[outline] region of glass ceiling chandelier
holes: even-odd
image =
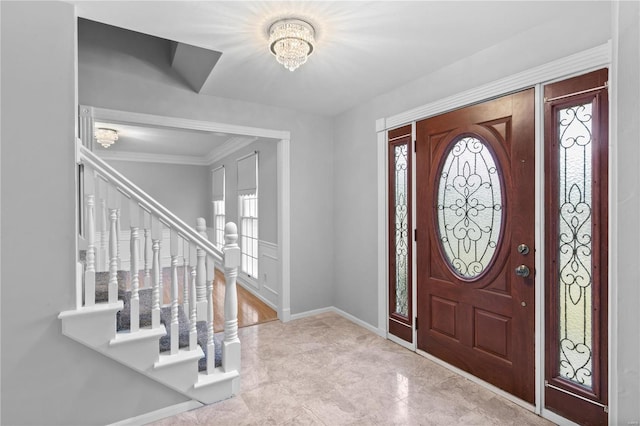
[[[269,44],[271,52],[275,55],[278,62],[291,71],[293,71],[306,62],[308,57],[314,51],[315,35],[315,29],[308,23],[299,19],[281,19],[272,24],[269,30]]]
[[[118,140],[118,133],[116,130],[107,128],[96,128],[94,135],[97,142],[105,148],[107,148],[113,144]]]

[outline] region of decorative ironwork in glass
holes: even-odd
[[[407,144],[402,144],[394,146],[395,196],[394,204],[395,206],[395,264],[396,268],[395,273],[396,277],[395,298],[395,312],[403,316],[408,316],[408,264],[409,266],[408,247],[409,242],[408,233],[408,200],[409,194],[407,194],[408,182],[408,161]]]
[[[586,387],[592,387],[592,191],[591,151],[592,147],[592,104],[588,103],[558,110],[559,170],[559,235],[558,246],[560,321],[559,339],[560,371],[561,376]]]
[[[439,238],[445,255],[455,274],[464,279],[472,279],[481,275],[490,264],[495,254],[502,227],[502,186],[494,155],[483,141],[473,136],[465,136],[456,141],[446,155],[438,184],[437,205]]]

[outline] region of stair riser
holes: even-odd
[[[106,350],[106,354],[110,357],[130,367],[138,370],[145,371],[152,369],[154,363],[158,361],[159,355],[159,349],[158,339],[150,339],[142,341],[137,341],[114,345],[110,345]]]
[[[158,381],[183,393],[188,393],[193,388],[193,384],[197,381],[198,373],[197,360],[191,361],[158,368],[153,368],[149,373],[151,377]]]
[[[189,392],[189,396],[205,404],[210,404],[231,397],[239,392],[240,384],[240,377],[234,378],[218,382],[213,385],[207,386],[197,389],[191,389]]]
[[[115,311],[103,311],[101,312],[93,312],[89,315],[77,315],[62,318],[62,333],[67,336],[81,343],[93,348],[98,348],[103,346],[116,336],[116,332]]]

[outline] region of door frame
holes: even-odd
[[[610,76],[616,74],[611,71],[612,46],[610,42],[478,87],[412,109],[395,115],[376,120],[377,143],[378,199],[378,329],[389,339],[438,363],[487,388],[517,404],[557,423],[568,423],[566,419],[544,408],[544,295],[543,280],[545,275],[544,266],[544,158],[543,85],[579,75],[601,68],[609,68]],[[387,131],[408,124],[413,125],[413,137],[415,142],[415,122],[460,108],[506,95],[531,87],[535,87],[535,151],[536,159],[535,174],[536,220],[535,243],[538,248],[535,257],[535,298],[536,302],[535,321],[535,405],[531,405],[492,385],[417,349],[415,324],[413,320],[413,343],[409,344],[389,334],[387,322],[388,314],[388,258],[387,237],[388,233],[387,154]],[[609,332],[609,389],[616,380],[615,371],[611,368],[612,352],[616,346],[615,335]],[[413,241],[413,312],[417,313],[416,252],[415,241]],[[617,245],[617,235],[609,232],[609,261],[614,255],[611,249]],[[609,213],[614,213],[616,193],[610,189],[609,200]],[[609,267],[609,293],[615,292],[616,283],[610,278],[614,268]],[[615,91],[609,91],[609,106],[615,105]],[[610,406],[616,406],[616,392],[610,392]],[[413,156],[413,195],[415,200],[415,156]],[[609,145],[615,145],[616,141],[610,127]],[[611,167],[613,149],[609,151],[608,163]],[[610,308],[609,331],[613,325]],[[412,213],[415,217],[415,201]]]
[[[78,108],[78,116],[79,138],[90,150],[94,142],[93,129],[95,121],[109,121],[187,130],[197,130],[233,134],[251,137],[272,139],[277,145],[277,226],[277,249],[279,264],[279,273],[281,286],[278,296],[277,316],[283,322],[291,321],[291,289],[291,251],[290,247],[291,233],[290,216],[291,178],[290,131],[254,127],[209,121],[196,120],[170,116],[165,116],[104,108],[80,104]],[[247,141],[237,144],[223,146],[215,154],[215,158],[204,161],[202,165],[221,159],[252,142],[250,137]]]

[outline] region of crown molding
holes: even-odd
[[[214,132],[277,139],[290,139],[290,131],[277,130],[204,121],[183,118],[164,116],[109,109],[104,108],[81,105],[80,108],[81,113],[92,114],[95,121],[111,121],[149,125],[153,126]]]
[[[206,166],[210,164],[205,157],[196,156],[171,155],[121,151],[110,150],[109,152],[101,150],[95,154],[106,161],[120,161],[137,162],[150,163],[173,164],[183,165]]]
[[[226,141],[219,147],[211,151],[206,157],[207,165],[211,165],[229,155],[235,151],[247,146],[256,141],[258,137],[235,136],[230,138]]]
[[[536,67],[464,92],[435,101],[387,118],[384,122],[380,118],[376,123],[376,131],[381,131],[379,126],[384,125],[386,130],[449,111],[534,86],[536,84],[549,82],[560,78],[564,78],[574,74],[609,65],[611,61],[611,41],[604,44]]]

